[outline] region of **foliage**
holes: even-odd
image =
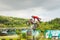
[[[53,25],[51,27],[51,29],[56,30],[60,30],[60,18],[56,18],[48,22],[49,25]]]
[[[22,38],[26,38],[26,33],[22,33]]]
[[[20,18],[8,17],[4,16],[0,16],[0,27],[25,27],[26,25],[26,19]]]
[[[0,16],[0,27],[27,27],[26,22],[28,19],[19,18],[13,17]],[[48,30],[52,30],[50,29],[55,30],[60,29],[60,18],[56,18],[52,20],[47,22],[41,22],[39,25],[38,29],[42,30],[43,31]]]

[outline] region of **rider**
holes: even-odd
[[[37,29],[35,28],[38,27],[41,19],[37,16],[33,16],[31,17],[34,18],[29,21],[32,22],[34,25],[33,29]]]
[[[36,18],[39,23],[41,19],[37,16],[33,16],[31,17],[35,20],[33,21],[36,21]]]
[[[29,19],[27,24],[29,25],[32,24],[37,24],[38,27],[41,19],[37,16],[32,16],[31,15],[32,19]]]

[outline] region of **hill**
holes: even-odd
[[[0,17],[0,27],[25,27],[26,26],[25,21],[26,23],[26,19],[13,17],[1,16]]]
[[[52,20],[47,22],[41,22],[39,28],[43,33],[45,30],[60,30],[60,18],[56,18]]]
[[[26,23],[27,19],[22,18],[10,17],[4,16],[0,16],[0,27],[27,27]],[[52,30],[50,29],[55,30],[60,29],[60,18],[56,18],[52,20],[47,22],[41,22],[39,27],[38,28],[44,31],[45,30]]]
[[[60,18],[56,18],[48,22],[51,26],[52,24],[52,29],[60,29]]]

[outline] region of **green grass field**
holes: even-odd
[[[0,36],[0,40],[27,40],[27,38],[23,38],[19,36],[18,37],[16,36]],[[40,38],[36,40],[50,40],[52,39],[47,39],[43,37],[38,37]],[[31,36],[30,38],[32,38]]]

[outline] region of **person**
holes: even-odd
[[[33,24],[33,20],[32,19],[28,19],[30,20],[26,21],[26,23],[28,26],[32,24]]]
[[[27,25],[33,24],[37,24],[38,27],[41,19],[42,18],[40,18],[37,16],[31,16],[32,18],[27,21]],[[37,19],[37,20],[36,21],[36,19]]]
[[[36,18],[39,23],[40,21],[42,19],[37,16],[33,16],[31,17],[35,20],[33,21],[36,21]]]

